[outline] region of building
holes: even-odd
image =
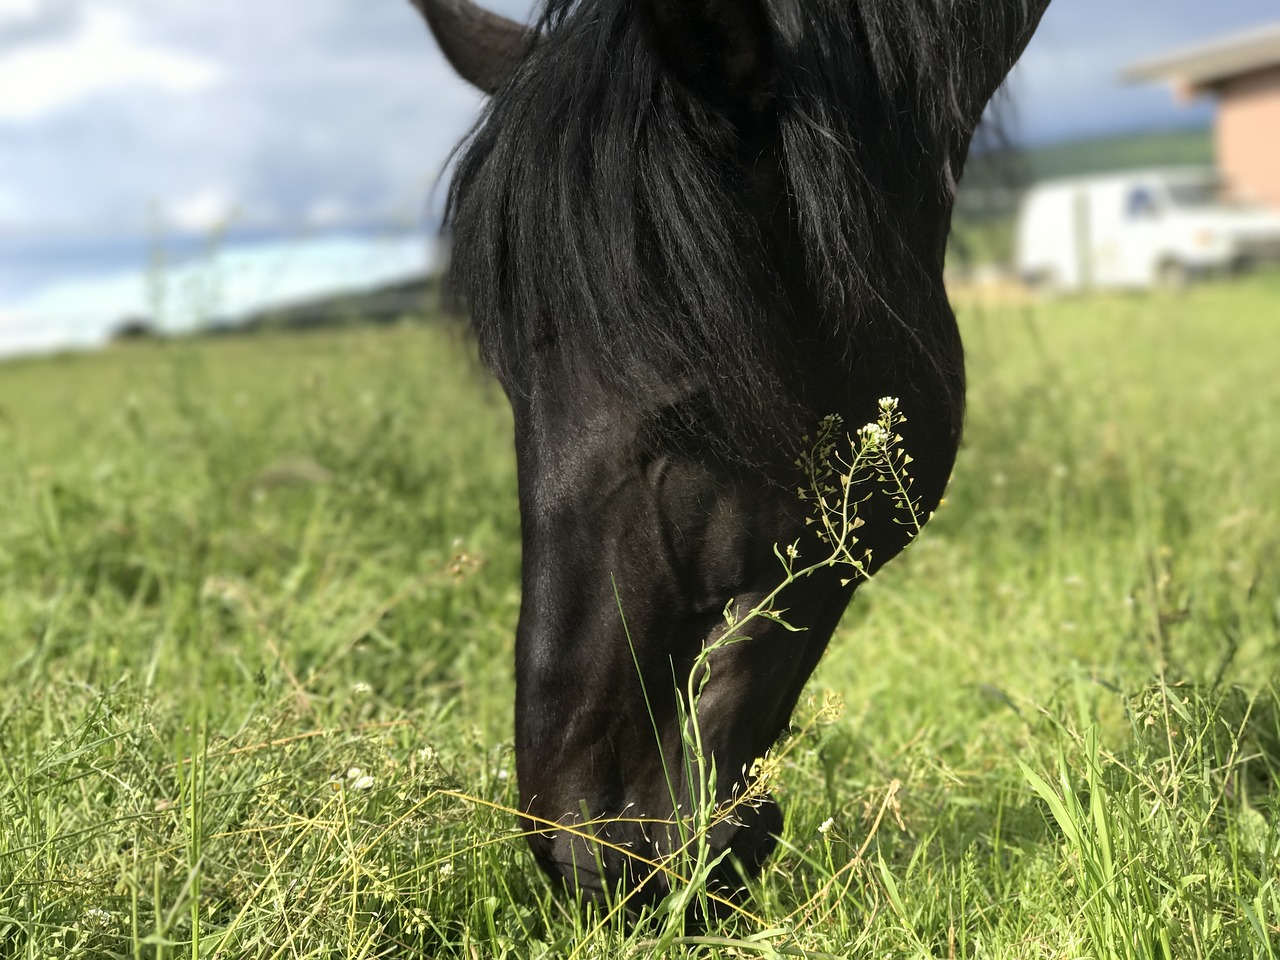
[[[1170,82],[1176,96],[1184,100],[1206,95],[1216,98],[1215,143],[1218,165],[1232,190],[1241,198],[1259,201],[1280,209],[1280,21],[1239,34],[1175,51],[1134,65],[1123,74],[1129,80]]]

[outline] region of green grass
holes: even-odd
[[[696,933],[668,914],[638,925],[557,898],[535,870],[508,810],[516,803],[511,747],[512,635],[518,608],[518,532],[509,413],[460,340],[435,326],[151,344],[0,365],[0,953],[14,958],[699,956],[1271,958],[1280,953],[1280,787],[1280,278],[1265,276],[1178,296],[1084,300],[963,316],[971,381],[967,439],[946,504],[920,541],[858,595],[768,769],[788,815],[784,841],[741,914]]]

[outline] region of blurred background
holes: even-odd
[[[392,316],[425,290],[444,192],[437,185],[450,150],[475,118],[481,98],[453,76],[407,1],[331,0],[189,4],[144,0],[0,0],[0,353],[10,354],[98,344],[114,336],[234,324],[288,308],[297,322],[317,321],[316,298],[379,289],[382,296],[361,312]],[[971,164],[958,210],[950,273],[955,288],[994,287],[1015,294],[1029,284],[1066,291],[1096,286],[1186,282],[1201,273],[1232,271],[1264,257],[1280,232],[1259,210],[1280,205],[1276,150],[1280,138],[1280,11],[1273,0],[1056,0],[1010,81],[1005,130],[1017,153],[996,149]],[[1202,168],[1191,178],[1137,176],[1081,181],[1078,177],[1172,166]],[[530,16],[530,0],[489,0],[490,8],[520,19]],[[1027,191],[1063,177],[1077,177],[1069,189]]]

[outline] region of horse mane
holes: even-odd
[[[545,0],[539,22],[542,38],[457,151],[445,218],[453,242],[449,286],[470,312],[483,359],[513,396],[537,390],[521,373],[534,351],[545,350],[570,378],[588,377],[623,396],[652,396],[655,383],[706,385],[707,429],[745,448],[761,440],[791,446],[806,423],[801,354],[817,344],[833,364],[871,357],[900,365],[905,343],[912,362],[932,364],[949,384],[957,434],[964,400],[961,360],[941,277],[950,207],[970,137],[987,100],[1010,66],[982,58],[983,33],[1029,30],[1002,5],[956,0],[768,0],[776,38],[768,116],[743,118],[708,101],[666,68],[632,0]],[[742,157],[743,123],[769,122],[781,183],[764,195],[752,184],[753,157]],[[774,248],[761,196],[783,205],[812,317],[796,317],[795,284]],[[961,6],[972,29],[957,28]]]

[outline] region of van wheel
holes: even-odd
[[[1182,290],[1187,286],[1190,276],[1186,266],[1175,260],[1166,260],[1161,263],[1157,270],[1157,283],[1162,289],[1171,290]]]

